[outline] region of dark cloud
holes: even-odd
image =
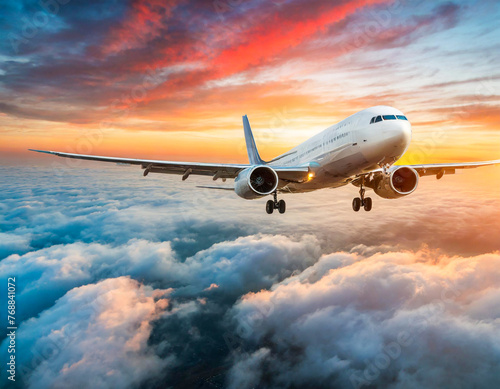
[[[44,120],[57,122],[74,123],[88,123],[92,118],[83,119],[83,115],[81,115],[81,111],[53,111],[45,109],[21,107],[11,104],[0,102],[0,112],[21,118]]]

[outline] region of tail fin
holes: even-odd
[[[247,151],[249,159],[250,164],[255,165],[261,165],[266,163],[260,158],[252,132],[249,121],[246,114],[243,118],[244,133],[246,142]]]

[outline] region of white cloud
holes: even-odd
[[[268,377],[259,384],[264,387],[302,385],[315,381],[317,387],[374,385],[378,387],[398,388],[427,387],[498,387],[500,379],[495,365],[500,362],[499,322],[496,308],[489,309],[500,296],[500,254],[489,254],[468,258],[442,256],[434,251],[377,254],[367,257],[340,253],[326,256],[302,273],[286,280],[269,290],[248,294],[233,308],[232,317],[246,352],[238,356],[229,376],[233,388],[249,374]],[[258,349],[263,343],[269,350],[266,364],[254,365],[248,347]],[[254,366],[252,372],[241,373],[241,365]]]
[[[145,379],[158,375],[173,365],[174,357],[160,359],[153,348],[147,345],[153,321],[159,319],[169,303],[165,296],[169,291],[152,289],[126,277],[119,277],[73,289],[37,318],[23,323],[18,330],[18,350],[23,350],[19,357],[24,363],[18,366],[20,375],[30,388],[66,388],[70,387],[87,388],[126,388],[135,387]]]
[[[4,258],[13,253],[20,252],[27,252],[30,248],[30,244],[31,235],[19,235],[8,233],[0,233],[0,259]]]
[[[108,278],[128,275],[135,279],[164,287],[177,287],[176,295],[196,296],[205,290],[209,293],[215,291],[236,298],[244,293],[270,287],[290,275],[297,270],[301,271],[319,258],[318,241],[309,235],[296,240],[281,236],[256,235],[216,244],[209,248],[198,252],[182,262],[173,251],[169,242],[155,242],[133,239],[126,244],[117,246],[79,243],[52,246],[48,248],[30,252],[21,256],[12,255],[0,262],[0,274],[18,275],[19,279],[17,288],[18,298],[30,303],[23,311],[23,315],[29,317],[50,306],[69,289]],[[215,283],[217,288],[209,288]]]

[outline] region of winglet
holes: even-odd
[[[247,115],[246,114],[243,118],[244,133],[249,161],[253,165],[261,165],[265,163],[261,158],[258,152],[256,145]]]
[[[55,154],[54,152],[50,151],[39,150],[33,149],[28,149],[28,151],[30,151],[42,153],[51,154]]]

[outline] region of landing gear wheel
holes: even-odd
[[[359,198],[354,198],[352,204],[353,209],[356,213],[357,212],[360,210],[361,206],[361,199]]]
[[[284,200],[282,200],[278,201],[277,196],[277,192],[276,190],[273,194],[273,200],[268,200],[266,204],[266,212],[271,215],[276,208],[280,212],[278,213],[284,214],[286,211],[286,204]]]
[[[286,204],[284,200],[280,200],[278,203],[278,209],[280,214],[284,214],[286,210]]]
[[[364,175],[361,177],[359,195],[360,193],[360,197],[353,200],[352,206],[354,211],[358,212],[362,206],[366,212],[368,212],[372,210],[372,199],[368,197],[369,198],[364,198],[366,190],[364,189],[365,179]]]
[[[364,209],[366,212],[370,212],[372,209],[372,199],[368,197],[364,199]]]
[[[274,204],[273,200],[269,200],[268,202],[267,200],[266,207],[266,211],[268,214],[272,214],[274,210]]]

